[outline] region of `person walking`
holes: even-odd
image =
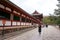
[[[47,27],[48,27],[47,23],[46,26]]]
[[[39,33],[41,33],[41,25],[39,25],[38,30]]]

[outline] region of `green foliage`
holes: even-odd
[[[59,25],[60,23],[60,3],[56,6],[58,6],[58,8],[57,10],[56,8],[54,13],[57,17],[56,21],[54,22]]]
[[[48,16],[43,18],[43,23],[46,24],[56,24],[56,21],[57,17],[52,15]]]
[[[58,24],[59,26],[60,22],[60,17],[57,17],[56,24]]]

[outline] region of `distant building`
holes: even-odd
[[[36,18],[36,19],[40,21],[41,24],[42,22],[43,14],[41,14],[35,10],[32,14],[32,16]]]

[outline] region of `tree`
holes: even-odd
[[[60,22],[60,0],[58,0],[59,4],[57,4],[58,8],[57,10],[56,8],[54,13],[57,17],[56,24],[58,24],[59,26]]]

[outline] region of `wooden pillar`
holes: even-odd
[[[16,22],[16,27],[17,25],[17,20]]]
[[[27,20],[29,20],[28,23],[30,23],[30,19]],[[30,24],[29,25],[30,27]]]
[[[12,13],[10,16],[11,24],[12,27],[13,16],[14,17]]]
[[[29,22],[27,17],[27,20],[26,20],[28,24]]]
[[[20,25],[21,27],[22,16],[20,18]]]
[[[30,21],[30,27],[31,25],[31,19]]]
[[[26,17],[25,19],[25,26],[26,24]]]

